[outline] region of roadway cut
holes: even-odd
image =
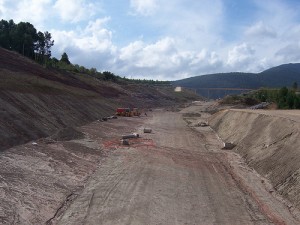
[[[148,224],[252,224],[299,224],[296,215],[291,213],[287,205],[271,193],[272,188],[267,180],[248,167],[239,155],[231,151],[222,151],[221,148],[223,143],[210,127],[192,127],[198,119],[193,116],[194,111],[201,112],[201,120],[206,120],[208,115],[202,111],[208,107],[208,103],[201,103],[200,105],[187,108],[179,112],[173,112],[162,110],[153,111],[145,120],[137,122],[130,118],[121,118],[120,120],[128,122],[128,126],[136,125],[134,131],[142,131],[144,127],[151,127],[154,131],[149,134],[142,134],[141,139],[127,147],[119,145],[116,139],[107,139],[102,144],[105,150],[111,153],[100,162],[96,171],[90,178],[83,189],[67,208],[49,221],[49,224]],[[98,126],[86,127],[90,137],[96,138],[102,128]]]
[[[210,124],[218,133],[224,141],[234,143],[236,146],[234,150],[246,160],[247,164],[256,170],[261,175],[269,179],[277,192],[285,198],[292,202],[295,207],[299,208],[300,204],[300,150],[300,110],[225,110],[213,115],[210,119]],[[291,204],[289,207],[291,211],[295,208]]]

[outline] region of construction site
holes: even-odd
[[[218,224],[293,225],[300,224],[299,206],[300,202],[300,159],[299,144],[300,114],[299,110],[284,110],[236,109],[232,106],[225,106],[216,101],[208,101],[187,90],[174,91],[174,87],[125,84],[100,81],[94,78],[88,79],[79,74],[61,73],[54,70],[48,70],[15,53],[0,49],[0,71],[1,75],[0,108],[0,139],[1,143],[0,162],[0,224],[18,224],[22,225],[43,224],[79,225],[120,224]]]

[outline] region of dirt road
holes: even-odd
[[[257,173],[246,166],[238,155],[232,152],[220,150],[223,144],[209,127],[191,127],[200,119],[206,120],[207,115],[201,111],[205,104],[196,108],[191,107],[179,113],[160,110],[154,111],[135,129],[142,134],[140,138],[132,142],[129,147],[121,146],[114,140],[107,140],[102,144],[107,150],[112,149],[111,154],[100,163],[99,167],[79,195],[63,214],[52,223],[66,225],[85,224],[197,224],[300,224],[289,211],[288,207],[274,196],[267,181],[260,177]],[[145,127],[153,128],[153,133],[143,135],[141,131]],[[202,114],[200,118],[188,114],[196,110]]]

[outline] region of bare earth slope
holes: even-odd
[[[166,105],[173,105],[181,101],[199,98],[195,95],[190,93],[178,93],[176,96],[172,87],[155,87],[150,85],[120,84],[100,80],[85,74],[74,73],[45,68],[38,64],[16,53],[0,48],[0,151],[16,145],[22,144],[42,137],[46,137],[65,127],[72,127],[79,126],[106,116],[112,115],[117,107],[134,107],[145,108]]]
[[[131,143],[129,147],[120,146],[113,139],[104,145],[106,149],[115,149],[110,156],[103,160],[96,171],[83,190],[66,211],[52,220],[53,224],[181,224],[299,224],[298,220],[290,213],[287,206],[283,204],[269,192],[270,188],[266,179],[262,184],[262,178],[257,173],[246,166],[238,155],[234,153],[220,150],[222,143],[209,127],[192,128],[187,125],[182,116],[191,125],[199,118],[185,117],[195,112],[196,107],[184,110],[180,113],[158,110],[153,113],[150,118],[137,127],[136,131],[141,131],[143,127],[150,127],[154,130],[152,134],[142,134],[141,138]],[[204,103],[197,111],[200,112],[207,107]],[[206,119],[208,115],[201,112],[201,119]]]
[[[217,132],[224,141],[236,144],[234,151],[240,154],[247,162],[253,168],[262,175],[271,181],[276,191],[289,200],[294,203],[296,207],[300,208],[300,147],[300,110],[284,111],[276,110],[272,111],[256,110],[258,111],[248,110],[225,110],[214,115],[210,120],[210,124]]]

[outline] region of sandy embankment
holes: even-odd
[[[240,154],[246,161],[253,168],[259,173],[270,180],[277,192],[293,203],[298,209],[300,206],[300,136],[299,132],[300,128],[300,112],[294,111],[292,116],[288,111],[272,111],[268,112],[264,111],[236,110],[224,110],[212,116],[209,121],[210,125],[219,135],[222,140],[236,144],[234,151]]]

